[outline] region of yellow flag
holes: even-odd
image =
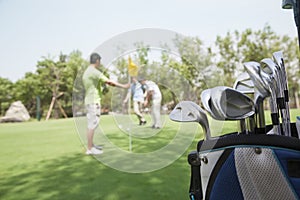
[[[130,56],[128,59],[128,72],[130,76],[135,77],[138,75],[138,66],[134,63],[132,61]]]

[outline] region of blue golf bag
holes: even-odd
[[[190,153],[188,157],[188,161],[191,166],[190,198],[193,199],[227,200],[227,199],[238,200],[287,200],[300,199],[300,143],[295,124],[293,122],[291,126],[293,137],[282,136],[278,135],[256,134],[229,134],[216,139],[206,140],[202,140],[198,142],[197,150]],[[268,125],[267,129],[273,128]]]

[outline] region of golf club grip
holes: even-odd
[[[289,102],[289,95],[288,90],[284,90],[284,96],[285,102]]]
[[[286,104],[285,99],[284,97],[278,97],[277,100],[277,105],[279,109],[285,109],[286,108]]]
[[[279,120],[279,116],[278,113],[271,113],[271,118],[273,126],[274,125],[279,125],[280,124]]]

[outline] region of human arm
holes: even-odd
[[[116,87],[125,88],[125,89],[130,87],[130,84],[129,83],[125,84],[122,84],[118,82],[111,79],[109,79],[109,77],[107,73],[99,71],[100,70],[95,70],[95,78],[96,76],[98,80],[99,78],[101,82],[103,82],[108,85]]]
[[[126,89],[130,87],[130,84],[129,83],[125,84],[120,83],[116,81],[109,79],[104,82],[109,85],[114,87],[118,87]]]
[[[144,106],[147,106],[149,102],[152,97],[153,93],[153,90],[149,90],[148,92],[147,90],[146,97],[144,102]]]

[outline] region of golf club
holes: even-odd
[[[276,100],[278,108],[280,111],[281,116],[282,120],[282,125],[284,134],[288,136],[291,136],[290,123],[288,115],[286,108],[284,93],[284,87],[282,83],[283,83],[281,77],[279,73],[278,68],[273,60],[269,58],[265,58],[260,62],[264,63],[266,67],[262,69],[274,79],[275,83],[277,86],[275,93],[276,93]]]
[[[287,79],[285,66],[283,58],[283,53],[282,51],[278,51],[273,53],[273,57],[277,65],[275,66],[278,67],[279,72],[282,82],[284,90],[284,96],[286,112],[287,122],[290,123],[290,115],[289,100],[288,83]],[[289,128],[290,132],[292,131]],[[300,134],[299,137],[300,139]]]
[[[257,91],[255,88],[253,83],[248,73],[244,72],[239,75],[238,76],[233,86],[234,89],[244,94],[251,96],[253,96],[253,94],[257,94],[254,92]],[[240,129],[243,130],[242,128],[245,126],[247,126],[247,132],[252,132],[252,133],[257,131],[257,119],[255,119],[255,118],[251,116],[252,117],[247,118],[247,123],[246,120],[240,120]],[[257,105],[255,102],[255,117],[257,118]],[[263,110],[263,107],[262,108]],[[264,119],[264,116],[263,117]]]
[[[202,104],[205,109],[211,116],[213,118],[217,120],[223,120],[224,117],[223,117],[217,112],[215,107],[214,106],[211,102],[211,89],[207,89],[203,91],[202,90],[201,96],[201,100]],[[240,119],[239,129],[240,127],[239,133],[245,133],[246,131],[246,124],[244,119],[242,119],[241,121]]]
[[[254,105],[251,99],[247,96],[231,88],[223,86],[220,86],[206,90],[201,93],[201,99],[203,104],[206,109],[214,119],[219,120],[243,120],[246,118],[254,115]]]
[[[179,122],[197,122],[202,126],[204,133],[205,136],[207,140],[211,139],[211,135],[209,126],[208,119],[205,112],[200,106],[195,103],[191,101],[180,101],[171,112],[169,116],[171,120]]]
[[[254,110],[254,104],[252,100],[247,96],[236,90],[232,88],[224,86],[218,86],[211,89],[211,97],[212,103],[216,108],[224,119],[225,120],[237,120],[244,119],[251,116],[255,113]]]
[[[271,96],[270,101],[271,115],[274,132],[274,134],[278,134],[281,135],[281,129],[280,127],[278,113],[276,101],[276,95],[274,91],[275,87],[274,82],[266,73],[262,71],[259,63],[255,62],[251,61],[253,62],[248,62],[244,63],[245,70],[247,71],[251,78],[253,82],[253,83],[258,90],[264,97],[272,95]]]

